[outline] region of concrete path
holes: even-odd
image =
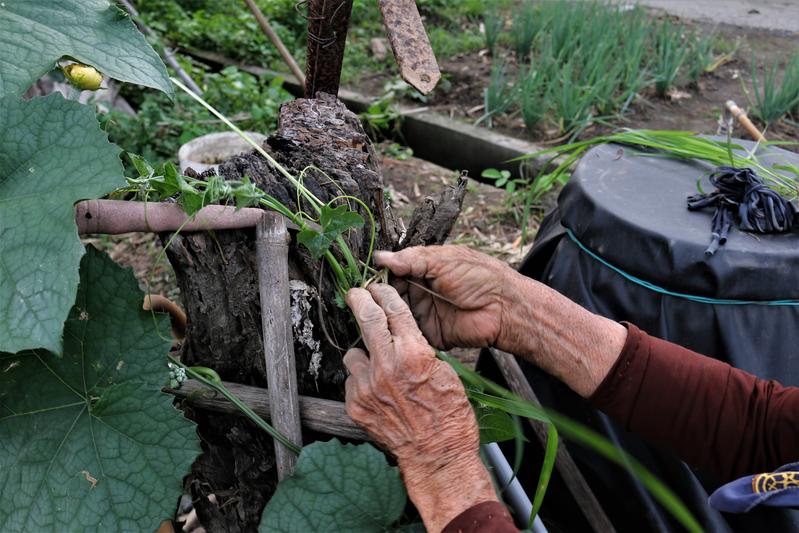
[[[638,0],[639,4],[665,10],[669,13],[685,18],[705,20],[723,24],[728,24],[752,28],[799,33],[799,0]]]

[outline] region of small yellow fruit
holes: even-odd
[[[102,74],[93,67],[81,64],[71,64],[63,67],[63,71],[66,78],[76,87],[82,90],[95,90],[99,89],[102,81]]]

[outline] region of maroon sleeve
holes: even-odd
[[[624,425],[628,431],[636,433],[658,446],[671,450],[688,463],[712,473],[722,482],[748,474],[771,471],[782,465],[799,459],[799,387],[784,387],[775,381],[766,381],[717,360],[703,356],[672,343],[649,336],[634,326],[628,325],[628,338],[619,358],[591,398],[598,408]]]
[[[480,503],[471,507],[456,517],[443,529],[442,533],[516,533],[519,531],[515,526],[513,521],[507,511],[501,503],[494,501]]]

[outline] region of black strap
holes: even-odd
[[[705,252],[708,256],[713,255],[718,248],[726,242],[732,222],[736,221],[741,230],[759,233],[778,233],[788,231],[799,225],[799,208],[777,192],[765,185],[752,168],[738,168],[721,166],[716,168],[709,176],[710,182],[717,188],[713,193],[692,195],[688,199],[688,210],[697,210],[712,206],[716,208],[712,221],[712,240]]]

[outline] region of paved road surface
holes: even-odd
[[[742,26],[761,29],[778,30],[799,33],[799,0],[639,0],[640,4],[663,9],[670,13],[681,17]]]

